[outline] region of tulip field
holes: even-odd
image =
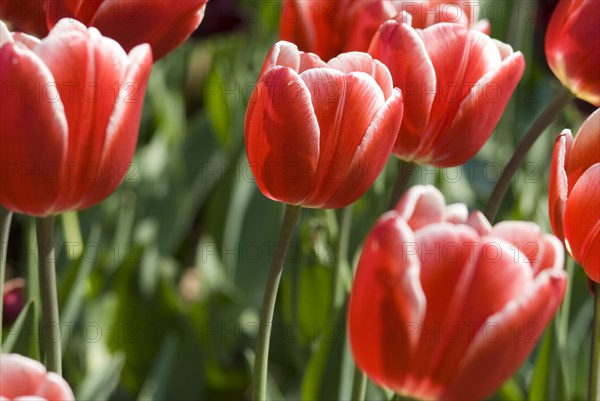
[[[95,401],[138,400],[498,400],[600,400],[600,23],[600,0],[0,0],[0,400]]]

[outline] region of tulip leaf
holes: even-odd
[[[86,252],[83,257],[76,271],[77,272],[72,285],[67,288],[61,288],[61,292],[68,295],[61,309],[61,322],[68,322],[69,324],[75,322],[84,304],[85,292],[85,288],[95,263],[99,261],[99,254],[91,255]],[[101,228],[98,224],[92,227],[87,244],[100,248],[99,243],[101,236]],[[63,353],[67,344],[69,336],[61,336]]]
[[[118,385],[121,374],[125,361],[125,354],[118,352],[113,355],[101,366],[93,370],[88,372],[76,393],[76,399],[83,401],[87,400],[102,401],[107,401]]]
[[[525,399],[525,394],[523,390],[519,384],[518,384],[514,378],[512,378],[502,386],[498,392],[498,396],[499,400],[506,401],[520,401]]]
[[[40,356],[38,348],[39,341],[38,336],[37,327],[42,327],[35,324],[34,314],[35,305],[33,300],[29,300],[24,306],[15,322],[8,328],[2,349],[2,353],[18,353],[23,355],[27,355],[35,359],[39,360]]]
[[[169,332],[166,336],[153,364],[150,374],[146,379],[142,387],[138,396],[138,401],[152,401],[165,399],[167,381],[170,377],[169,372],[171,371],[178,345],[177,337],[173,332]]]
[[[231,144],[231,112],[228,102],[231,96],[231,90],[235,95],[234,100],[240,94],[235,94],[237,90],[234,85],[236,85],[225,81],[219,71],[219,65],[213,65],[205,83],[204,98],[206,105],[207,115],[213,129],[212,131],[223,149],[228,149]],[[228,89],[231,85],[232,88]]]
[[[310,400],[340,399],[340,384],[344,375],[341,368],[346,361],[345,365],[349,364],[344,357],[346,344],[346,335],[345,324],[346,308],[342,307],[337,316],[337,320],[324,329],[317,345],[317,350],[312,356],[306,368],[302,384],[302,400]]]
[[[549,385],[551,381],[551,374],[553,361],[554,343],[554,331],[553,327],[549,327],[543,337],[543,339],[539,347],[535,362],[533,374],[529,388],[528,400],[533,401],[542,401],[552,399],[556,399],[550,395]]]

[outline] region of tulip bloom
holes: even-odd
[[[514,53],[510,46],[491,39],[483,33],[467,29],[456,24],[437,24],[422,30],[413,28],[408,24],[389,20],[378,30],[369,49],[371,55],[389,67],[395,85],[402,90],[405,102],[405,115],[393,153],[403,160],[445,167],[463,164],[477,153],[492,133],[523,73],[525,65],[523,55],[519,52]]]
[[[367,51],[370,41],[381,24],[390,19],[402,20],[406,14],[411,15],[414,27],[423,28],[441,22],[450,22],[489,32],[489,24],[486,20],[478,21],[479,1],[449,0],[336,0],[285,0],[283,5],[280,26],[280,39],[295,43],[304,51],[315,53],[325,60],[344,52],[355,51]]]
[[[45,36],[44,23],[50,29],[62,18],[76,19],[89,27],[94,26],[105,36],[115,39],[128,52],[136,46],[143,43],[149,43],[152,48],[154,60],[158,60],[185,41],[203,20],[207,0],[186,0],[182,1],[164,0],[33,0],[3,0],[0,10],[2,18],[14,22],[17,28],[32,29],[31,33]]]
[[[3,298],[2,303],[3,301],[2,319],[4,326],[13,323],[18,317],[25,303],[25,296],[24,292],[25,286],[25,280],[22,278],[14,278],[4,282]]]
[[[152,63],[151,51],[148,45],[137,46],[127,55],[116,41],[102,36],[95,28],[87,28],[79,22],[65,19],[59,22],[43,41],[23,34],[10,34],[4,24],[0,22],[0,84],[3,89],[2,116],[0,123],[0,162],[2,166],[0,204],[10,210],[35,216],[45,216],[71,210],[79,210],[96,204],[112,193],[122,181],[129,167],[135,150],[145,90]]]
[[[549,190],[549,209],[551,225],[555,234],[564,241],[568,251],[583,267],[589,277],[596,282],[600,284],[600,109],[598,109],[582,124],[574,140],[569,130],[564,130],[555,143],[551,171]]]
[[[283,41],[275,44],[268,55],[249,103],[245,120],[245,142],[249,163],[260,190],[269,198],[290,204],[309,207],[332,208],[345,207],[364,194],[384,167],[393,145],[401,122],[403,106],[400,91],[392,87],[391,77],[386,67],[365,53],[345,53],[325,63],[316,55],[298,51],[295,45]]]
[[[503,222],[492,227],[481,213],[475,212],[469,216],[465,204],[446,205],[442,194],[432,186],[415,186],[408,191],[393,210],[383,215],[367,237],[358,265],[349,303],[349,334],[351,347],[356,363],[373,381],[394,391],[415,398],[433,400],[482,400],[489,396],[511,376],[528,356],[559,306],[566,290],[567,276],[563,269],[564,250],[555,236],[541,234],[537,224],[522,222]]]
[[[31,400],[64,401],[75,400],[72,390],[64,379],[54,372],[47,372],[45,367],[37,361],[17,354],[0,354],[0,400]]]
[[[597,42],[600,37],[600,2],[596,0],[561,0],[554,11],[546,32],[545,43],[546,58],[552,71],[562,84],[578,97],[596,106],[600,106],[600,47]]]

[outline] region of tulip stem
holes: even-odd
[[[301,206],[286,205],[284,217],[278,241],[274,253],[265,289],[259,327],[258,330],[253,375],[252,400],[257,401],[262,400],[266,400],[266,387],[268,371],[268,359],[271,329],[278,288],[289,243],[295,226],[299,218],[301,211]]]
[[[357,367],[355,367],[352,390],[351,399],[353,401],[362,401],[365,399],[367,383],[367,378],[365,374]]]
[[[338,240],[337,259],[334,272],[333,283],[332,311],[330,315],[334,318],[335,314],[344,303],[349,287],[343,280],[351,273],[347,272],[349,270],[348,253],[352,216],[352,205],[349,205],[341,211]]]
[[[392,210],[402,195],[403,195],[407,188],[410,180],[412,176],[417,168],[417,165],[411,162],[399,160],[398,170],[395,183],[392,192],[388,206],[388,210]]]
[[[485,214],[488,220],[493,224],[499,208],[511,183],[513,177],[520,165],[526,155],[540,136],[556,117],[561,110],[575,97],[568,89],[562,87],[557,93],[553,99],[536,119],[525,134],[524,134],[513,155],[504,169],[493,190],[485,210]]]
[[[42,305],[42,315],[43,329],[42,333],[45,349],[45,360],[47,369],[62,375],[62,370],[60,332],[60,328],[55,267],[55,247],[53,242],[54,216],[50,216],[36,219],[36,232],[37,236],[39,277],[41,301]]]
[[[4,293],[4,288],[5,276],[7,253],[9,234],[12,217],[12,212],[0,206],[0,344],[2,339],[2,329]]]
[[[593,326],[592,349],[590,365],[589,390],[589,399],[593,401],[600,401],[600,284],[595,284],[594,299],[594,321]]]

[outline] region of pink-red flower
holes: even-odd
[[[441,22],[449,22],[489,32],[489,24],[486,20],[478,21],[479,1],[449,0],[285,0],[282,7],[280,27],[280,39],[296,43],[301,50],[315,53],[325,60],[344,52],[355,51],[367,51],[370,41],[381,24],[390,19],[402,20],[407,15],[411,16],[415,27],[422,28]]]
[[[523,73],[525,64],[523,56],[520,52],[514,52],[510,46],[491,39],[483,33],[465,28],[457,24],[440,23],[424,29],[415,29],[408,24],[392,20],[385,23],[377,32],[369,49],[371,55],[388,66],[392,75],[394,84],[402,90],[405,103],[405,114],[393,153],[403,160],[446,167],[462,164],[475,155],[492,133]]]
[[[559,306],[565,293],[567,278],[563,268],[564,251],[559,240],[554,236],[541,233],[537,224],[522,222],[503,222],[492,227],[481,213],[475,212],[469,216],[465,204],[446,205],[443,195],[432,186],[418,186],[410,189],[393,210],[383,215],[368,235],[358,265],[349,303],[349,332],[351,347],[356,363],[373,381],[394,391],[415,398],[433,400],[483,400],[499,388],[519,367],[528,356]]]
[[[281,41],[273,46],[267,57],[248,105],[245,121],[245,143],[249,163],[259,188],[265,196],[285,203],[310,207],[332,208],[343,207],[355,201],[367,190],[384,167],[396,138],[401,121],[403,105],[400,91],[392,87],[391,77],[387,68],[367,54],[358,52],[343,54],[325,63],[316,55],[297,51],[296,45]]]
[[[70,210],[79,210],[96,204],[112,193],[122,181],[130,165],[136,145],[145,90],[152,63],[151,51],[148,45],[137,46],[127,55],[118,43],[101,35],[95,28],[87,28],[81,23],[65,19],[59,22],[46,38],[41,41],[27,35],[9,33],[5,25],[0,22],[0,84],[3,89],[1,101],[2,117],[0,121],[0,161],[2,168],[0,179],[0,204],[10,210],[35,216],[44,216]]]
[[[553,14],[547,29],[545,41],[545,51],[548,64],[555,75],[561,82],[566,87],[578,97],[600,107],[600,47],[598,43],[600,35],[600,0],[560,0]]]
[[[600,283],[600,109],[598,109],[582,124],[574,140],[569,130],[564,130],[555,142],[551,171],[549,190],[549,212],[551,224],[555,234],[564,241],[568,251],[583,267],[589,277],[596,282]]]
[[[75,400],[73,393],[67,382],[57,374],[52,372],[47,372],[45,367],[37,361],[17,354],[0,354],[0,400],[5,401],[17,400],[64,401]]]
[[[76,19],[89,27],[96,27],[103,35],[115,39],[128,52],[136,46],[143,43],[149,43],[152,48],[154,60],[158,60],[185,41],[203,20],[207,0],[96,0],[2,0],[0,8],[0,17],[15,24],[15,28],[42,37],[62,18]]]
[[[25,296],[24,292],[25,288],[25,280],[19,277],[8,280],[4,283],[3,296],[2,322],[6,325],[13,323],[18,317],[25,303]]]

